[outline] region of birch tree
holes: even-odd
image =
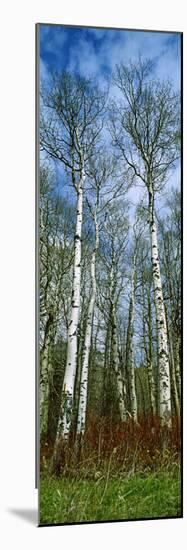
[[[178,97],[169,82],[161,82],[154,79],[151,62],[139,59],[137,64],[132,63],[128,66],[123,65],[117,66],[114,78],[115,82],[121,93],[121,104],[112,105],[110,118],[111,122],[111,132],[113,141],[125,163],[131,171],[136,181],[140,181],[147,188],[151,250],[152,273],[154,285],[154,294],[158,335],[159,373],[159,381],[160,387],[159,394],[160,416],[162,424],[170,426],[171,420],[171,404],[168,344],[166,321],[160,268],[155,207],[155,194],[162,191],[164,183],[179,155],[178,149],[179,139],[179,108]]]
[[[83,359],[81,375],[80,388],[79,406],[78,413],[77,432],[78,434],[82,433],[83,434],[85,430],[86,413],[87,399],[88,375],[88,371],[89,359],[91,343],[92,327],[95,301],[96,297],[96,256],[99,244],[99,233],[97,217],[97,213],[95,211],[94,215],[95,237],[95,243],[93,251],[91,258],[90,268],[91,282],[91,292],[87,315],[85,335],[83,350]]]
[[[90,80],[64,73],[54,77],[52,86],[44,91],[42,99],[43,109],[40,130],[42,148],[54,159],[64,166],[76,193],[76,224],[74,240],[74,255],[71,312],[68,330],[67,357],[62,396],[62,409],[58,429],[58,435],[63,434],[64,438],[68,438],[71,426],[74,390],[77,360],[77,337],[80,308],[81,261],[81,244],[83,209],[83,195],[85,183],[87,162],[90,158],[96,154],[96,148],[102,127],[102,114],[106,99],[106,94],[100,92],[96,85]]]
[[[99,153],[97,159],[92,159],[89,164],[89,173],[90,193],[89,201],[87,197],[87,203],[94,229],[94,243],[91,257],[90,266],[91,290],[88,308],[84,344],[83,349],[81,378],[77,430],[78,434],[82,433],[83,434],[85,430],[87,401],[88,383],[88,377],[89,359],[91,346],[92,328],[96,298],[97,286],[96,276],[97,258],[99,246],[99,239],[100,229],[103,223],[103,215],[105,211],[107,203],[107,199],[104,198],[110,184],[110,179],[113,174],[114,176],[114,164],[103,149],[102,153]],[[111,189],[112,196],[116,195],[121,187],[120,183],[112,193]]]
[[[62,306],[62,293],[64,277],[70,270],[72,263],[72,237],[70,228],[72,211],[66,202],[62,203],[58,196],[54,196],[53,181],[53,174],[48,167],[43,166],[41,170],[40,179],[40,284],[40,338],[41,342],[40,361],[41,366],[40,371],[40,429],[42,441],[46,438],[48,422],[49,395],[53,374],[53,359],[52,354],[59,321],[60,310]]]
[[[180,212],[180,198],[176,192],[172,192],[170,198],[168,206],[169,207],[169,211],[162,220],[159,217],[159,229],[161,249],[162,267],[164,278],[164,296],[166,319],[169,347],[171,381],[172,393],[174,404],[174,408],[177,415],[180,416],[180,353],[179,353],[181,334],[181,298],[180,294],[181,280],[180,274],[181,258],[180,247],[181,249]]]
[[[141,290],[141,314],[143,346],[147,371],[149,394],[150,405],[151,415],[153,419],[156,412],[155,385],[153,370],[153,359],[154,355],[153,344],[153,320],[152,287],[152,279],[149,265],[147,261],[147,243],[145,239],[141,245],[139,257],[140,264]]]

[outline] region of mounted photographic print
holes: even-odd
[[[182,517],[181,406],[182,302],[181,265],[181,173],[182,33],[68,26],[63,25],[37,24],[37,255],[38,281],[37,312],[38,396],[38,471],[40,526],[53,525]]]

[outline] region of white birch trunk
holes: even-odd
[[[111,343],[112,361],[115,373],[116,374],[117,390],[119,402],[119,406],[120,418],[122,422],[126,421],[127,416],[126,413],[126,388],[122,373],[120,368],[119,361],[118,351],[117,338],[116,315],[116,309],[114,301],[114,276],[113,261],[110,273],[110,290],[111,312],[111,322],[112,326]],[[115,261],[115,258],[112,259]]]
[[[117,388],[118,393],[119,405],[120,418],[122,422],[126,421],[127,418],[125,402],[126,402],[126,388],[121,371],[119,363],[118,351],[117,342],[116,318],[116,316],[115,305],[113,305],[112,318],[112,353],[114,369],[116,374]]]
[[[170,349],[171,367],[171,379],[172,383],[173,393],[174,400],[176,413],[178,418],[180,417],[180,404],[178,394],[177,383],[176,378],[176,374],[174,358],[173,347],[172,340],[170,340],[170,334],[169,337],[169,345]]]
[[[154,289],[154,293],[156,313],[156,318],[158,334],[158,348],[159,370],[159,412],[162,425],[171,426],[171,401],[170,380],[169,357],[168,351],[167,330],[165,313],[161,279],[157,237],[157,229],[154,210],[154,202],[153,189],[149,185],[149,218],[151,237],[151,252],[152,268]]]
[[[180,407],[178,393],[176,378],[175,364],[173,348],[172,334],[170,328],[168,316],[167,307],[165,304],[166,325],[167,325],[168,336],[168,340],[170,355],[170,361],[171,369],[170,367],[171,381],[171,385],[173,392],[173,398],[175,409],[176,414],[179,419],[180,415]]]
[[[91,344],[92,328],[93,319],[95,302],[96,296],[96,256],[99,244],[99,230],[97,220],[95,214],[95,245],[91,260],[91,280],[92,288],[90,300],[88,308],[88,312],[87,319],[83,352],[83,359],[81,375],[80,391],[79,406],[78,411],[77,430],[77,434],[83,434],[85,430],[86,416],[87,401],[88,385],[88,380],[89,360]]]
[[[144,347],[147,365],[147,370],[148,382],[150,402],[151,412],[152,417],[154,417],[156,413],[155,392],[155,386],[153,374],[152,353],[152,318],[151,303],[150,290],[149,288],[147,296],[148,308],[148,345],[147,347],[146,336],[145,311],[145,306],[144,283],[144,277],[142,273],[142,296],[143,318],[143,333]]]
[[[131,286],[130,308],[129,311],[130,332],[129,349],[129,386],[130,392],[131,414],[134,421],[135,422],[137,422],[137,401],[135,383],[135,377],[134,354],[133,337],[134,329],[134,321],[135,299],[135,255],[134,257],[134,262],[132,275]]]
[[[151,301],[150,290],[149,288],[148,299],[148,316],[149,322],[149,348],[148,369],[148,380],[150,396],[150,400],[151,406],[152,416],[154,417],[156,413],[156,409],[155,390],[155,383],[153,373],[153,352],[152,337],[153,339],[152,330],[152,314]]]
[[[147,364],[148,382],[150,399],[151,411],[152,417],[154,417],[156,413],[155,395],[154,392],[154,385],[153,370],[152,361],[150,357],[151,356],[149,356]]]
[[[66,366],[63,384],[62,397],[62,408],[59,420],[57,435],[57,439],[62,434],[66,440],[69,435],[71,426],[75,379],[77,363],[77,334],[80,310],[80,296],[81,274],[81,245],[82,225],[83,203],[83,184],[85,176],[83,174],[77,189],[77,211],[76,228],[74,242],[74,255],[73,278],[73,282],[71,306],[71,315],[68,329],[67,348],[67,357]]]
[[[47,430],[48,422],[49,394],[51,369],[50,352],[51,341],[52,335],[50,330],[49,330],[45,340],[43,349],[41,355],[41,371],[40,394],[40,430],[41,436],[46,434]]]
[[[48,425],[48,421],[49,399],[50,387],[53,371],[51,359],[51,347],[54,340],[55,335],[54,324],[55,312],[50,312],[47,319],[45,328],[43,345],[40,356],[40,432],[41,436],[45,436],[47,432]]]

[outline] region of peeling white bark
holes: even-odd
[[[149,218],[151,237],[151,251],[152,268],[154,288],[154,293],[156,312],[156,317],[158,336],[158,347],[159,369],[159,412],[162,425],[167,425],[169,428],[171,424],[171,401],[170,380],[169,357],[168,351],[167,330],[165,312],[162,288],[158,250],[157,233],[157,229],[154,210],[154,202],[153,189],[149,185]]]
[[[83,359],[81,375],[80,391],[79,406],[78,410],[77,431],[78,434],[83,434],[85,430],[87,401],[88,383],[89,357],[91,345],[92,327],[96,294],[96,256],[99,244],[99,230],[96,215],[95,213],[95,245],[91,260],[91,264],[90,268],[91,272],[91,281],[92,287],[90,300],[88,308],[88,312],[87,319],[83,352]]]
[[[62,397],[62,408],[58,427],[57,438],[61,433],[65,439],[69,436],[71,426],[74,391],[75,379],[77,363],[77,336],[80,308],[80,296],[81,274],[81,246],[82,224],[83,202],[83,186],[85,175],[83,174],[81,179],[77,188],[77,209],[76,228],[74,240],[74,256],[73,277],[73,281],[71,305],[71,315],[68,329],[67,348],[67,357],[66,366],[63,384]]]

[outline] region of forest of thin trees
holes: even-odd
[[[91,79],[64,72],[55,74],[49,83],[42,86],[41,99],[40,144],[40,392],[40,420],[41,466],[59,474],[63,469],[65,450],[73,448],[75,464],[86,448],[100,454],[103,440],[112,450],[124,441],[126,446],[135,445],[140,433],[146,432],[147,439],[162,434],[160,441],[162,446],[169,446],[175,432],[180,433],[181,399],[181,199],[176,167],[180,164],[180,97],[170,82],[155,79],[152,61],[138,58],[136,62],[117,66],[111,79],[102,88]]]

